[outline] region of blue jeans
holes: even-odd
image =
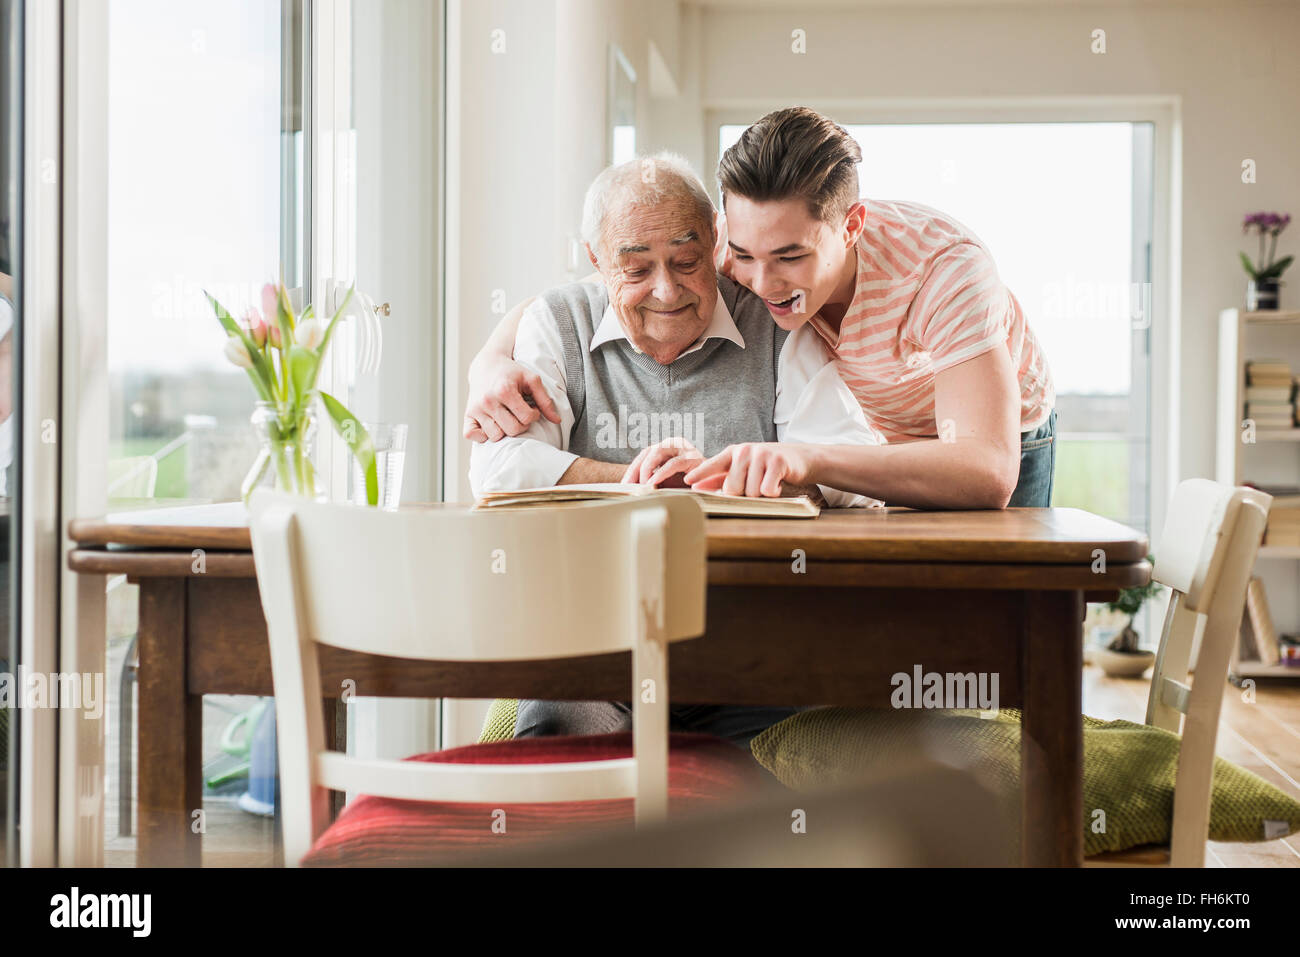
[[[585,735],[632,731],[632,708],[625,702],[577,701],[553,701],[525,699],[519,701],[514,737],[564,735]],[[807,707],[699,705],[670,705],[670,730],[708,733],[725,739],[747,752],[751,740],[763,730]]]
[[[1021,457],[1018,483],[1007,507],[1050,507],[1054,475],[1057,411],[1053,409],[1047,421],[1039,428],[1023,432],[1021,436]]]

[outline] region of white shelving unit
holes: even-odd
[[[1233,308],[1221,311],[1219,318],[1218,396],[1216,434],[1216,480],[1237,486],[1246,481],[1266,485],[1300,484],[1300,441],[1300,426],[1287,429],[1255,429],[1254,444],[1245,441],[1245,374],[1247,361],[1271,358],[1289,359],[1293,370],[1300,370],[1300,311],[1249,312]],[[1300,546],[1263,545],[1256,563],[1268,563],[1269,577],[1290,574],[1292,596],[1300,590]],[[1235,649],[1230,672],[1239,677],[1277,677],[1300,678],[1300,668],[1240,660]],[[1300,630],[1292,627],[1279,627],[1276,620],[1273,625],[1278,632]],[[1274,567],[1279,563],[1290,565],[1289,570]]]

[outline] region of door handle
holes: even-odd
[[[376,305],[373,299],[360,289],[354,287],[352,297],[339,319],[354,318],[357,322],[357,372],[364,374],[378,371],[382,355],[383,335],[378,315],[389,316],[391,311],[389,303]],[[350,284],[335,280],[326,280],[327,301],[331,318],[343,300]]]

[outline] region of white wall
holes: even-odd
[[[1295,209],[1300,199],[1300,64],[1292,53],[1300,44],[1300,8],[1290,3],[1223,3],[1170,2],[1141,4],[964,4],[959,8],[917,4],[905,8],[874,4],[855,9],[749,13],[713,6],[703,14],[702,98],[706,109],[752,105],[755,118],[770,107],[826,99],[1087,96],[1170,95],[1181,99],[1182,142],[1181,161],[1182,197],[1171,218],[1182,227],[1170,238],[1175,249],[1181,244],[1181,274],[1173,291],[1179,348],[1174,366],[1176,393],[1152,399],[1179,402],[1168,486],[1191,476],[1213,476],[1216,322],[1219,308],[1243,303],[1246,278],[1237,260],[1242,214],[1257,209]],[[1258,183],[1243,185],[1239,173],[1245,157],[1257,161]],[[791,32],[797,28],[806,31],[807,54],[791,53]],[[1106,54],[1091,53],[1091,34],[1096,27],[1106,30]],[[1300,309],[1300,295],[1284,290],[1284,305]]]

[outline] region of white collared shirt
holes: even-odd
[[[567,450],[575,416],[568,400],[563,346],[558,327],[543,298],[538,296],[522,314],[513,357],[538,375],[560,414],[560,425],[540,416],[522,435],[472,446],[469,476],[472,490],[477,497],[488,491],[554,486],[579,456]],[[855,445],[884,444],[883,436],[868,423],[860,406],[839,375],[828,347],[807,323],[788,336],[778,358],[776,395],[773,419],[778,442]],[[680,356],[699,350],[709,338],[725,338],[745,349],[745,342],[720,294],[709,323],[702,335]],[[590,352],[609,341],[628,338],[611,305],[606,309],[591,339]],[[878,506],[883,502],[857,494],[818,486],[831,507]]]
[[[706,341],[711,338],[725,338],[745,349],[744,340],[720,294],[716,298],[714,310],[709,323],[702,334],[684,351],[677,358],[688,355],[702,348]],[[642,352],[629,338],[611,305],[607,305],[600,322],[595,330],[588,351],[593,352],[602,344],[619,339],[625,339],[636,352]]]

